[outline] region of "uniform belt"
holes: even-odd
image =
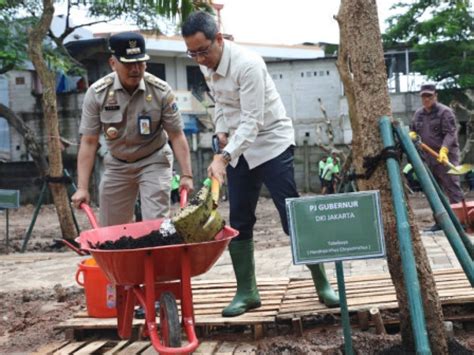
[[[118,158],[111,154],[112,157],[118,161],[129,164],[137,162],[149,157],[155,153],[156,152],[163,148],[166,143],[164,143],[164,144],[155,150],[151,152],[151,153],[137,159],[132,161],[130,161]]]

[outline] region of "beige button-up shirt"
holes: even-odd
[[[103,130],[108,149],[115,158],[131,162],[138,160],[151,154],[167,143],[167,131],[177,132],[183,129],[182,120],[175,101],[175,97],[169,85],[164,81],[146,72],[135,92],[131,95],[124,89],[117,75],[113,72],[99,80],[90,87],[85,96],[79,133],[86,135],[98,135]]]
[[[200,66],[216,102],[215,109],[215,118],[216,132],[222,132],[229,133],[229,141],[225,149],[232,157],[231,165],[235,167],[238,161],[238,157],[243,154],[248,163],[250,170],[276,157],[295,143],[292,121],[287,115],[281,99],[267,70],[265,62],[259,55],[243,48],[225,39],[222,57],[216,71]]]

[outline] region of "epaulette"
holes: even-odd
[[[92,85],[96,93],[97,93],[103,90],[109,86],[114,82],[113,78],[110,76],[106,76],[101,79],[100,79]]]
[[[147,73],[145,73],[144,77],[145,81],[158,88],[162,91],[166,91],[168,87],[167,83],[164,81],[151,74]]]

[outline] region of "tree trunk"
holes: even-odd
[[[391,116],[390,98],[388,92],[383,50],[375,0],[342,0],[337,18],[340,29],[340,45],[337,66],[345,88],[353,134],[353,163],[358,173],[363,173],[363,158],[378,155],[383,148],[378,122],[383,115]],[[359,190],[380,190],[381,197],[388,266],[395,288],[400,311],[400,320],[403,346],[409,351],[415,351],[414,340],[411,327],[406,290],[404,284],[399,242],[397,238],[395,215],[392,204],[392,197],[388,174],[383,161],[368,180],[358,180]],[[413,210],[408,205],[409,221],[411,227],[413,246],[423,300],[425,316],[430,340],[431,349],[434,354],[444,354],[448,352],[447,341],[444,331],[442,310],[430,265],[417,228],[414,221]]]
[[[36,141],[34,132],[30,129],[20,117],[8,107],[0,103],[0,116],[5,118],[9,124],[14,127],[17,131],[23,138],[28,152],[32,157],[34,162],[38,169],[39,173],[41,177],[45,177],[48,172],[48,163],[44,156],[44,153],[42,149],[40,144]]]
[[[63,176],[63,167],[61,153],[61,147],[58,122],[56,94],[55,89],[55,74],[47,66],[43,57],[42,46],[43,41],[51,24],[54,11],[53,0],[43,0],[43,12],[41,17],[37,24],[30,30],[29,35],[28,52],[31,59],[43,86],[42,103],[46,129],[48,136],[48,144],[49,174],[52,179],[61,179]],[[69,203],[66,185],[61,182],[50,182],[49,187],[52,194],[58,216],[63,238],[70,240],[75,239],[76,233],[72,213]]]

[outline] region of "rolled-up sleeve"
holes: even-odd
[[[171,88],[169,86],[164,95],[162,103],[162,116],[163,128],[168,132],[178,132],[182,131],[184,127],[177,103],[176,98]]]
[[[257,63],[253,63],[245,68],[238,79],[240,86],[239,96],[241,105],[240,120],[238,127],[232,136],[228,144],[224,149],[229,152],[234,159],[241,155],[255,140],[259,131],[263,127],[264,121],[265,87],[265,68]]]
[[[96,135],[100,134],[101,123],[100,120],[100,105],[96,99],[96,96],[93,87],[90,87],[86,93],[83,104],[82,110],[81,121],[79,129],[79,133],[83,135]]]

